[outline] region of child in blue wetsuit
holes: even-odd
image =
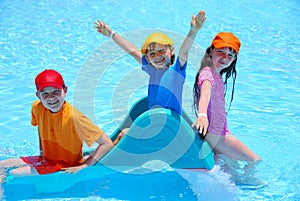
[[[179,50],[179,55],[175,62],[174,43],[168,36],[163,33],[157,32],[150,34],[144,43],[140,51],[131,43],[113,31],[111,29],[108,25],[100,20],[95,22],[95,29],[102,34],[113,39],[119,46],[131,55],[142,65],[142,69],[150,76],[148,87],[148,95],[149,109],[160,107],[166,108],[181,114],[182,112],[182,92],[186,74],[186,70],[188,53],[192,45],[196,35],[205,22],[206,16],[204,11],[200,11],[197,15],[192,17],[190,30]]]
[[[165,58],[166,62],[161,67],[154,61],[149,61],[155,59],[155,55],[163,54],[165,46],[160,44],[166,43],[168,47],[173,47],[173,41],[166,35],[162,33],[158,33],[154,32],[145,41],[141,51],[144,55],[142,58],[142,70],[146,72],[149,76],[148,93],[148,97],[149,109],[159,107],[167,108],[180,114],[181,114],[181,105],[183,85],[185,80],[186,75],[186,71],[187,61],[182,65],[180,64],[179,57],[176,60],[175,64],[173,66],[175,56],[174,54],[169,58]],[[159,48],[157,48],[159,52],[158,53],[151,51],[147,58],[147,46],[152,43],[156,43]],[[159,60],[163,60],[162,58]],[[169,67],[169,65],[173,65]]]

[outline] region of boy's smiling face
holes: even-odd
[[[60,111],[65,101],[65,97],[67,92],[67,88],[65,85],[62,89],[58,89],[53,87],[47,87],[42,90],[41,91],[36,93],[37,96],[41,101],[44,106],[52,112],[55,113]]]
[[[148,62],[152,65],[157,69],[164,69],[169,67],[171,63],[171,58],[174,53],[174,48],[169,45],[165,45],[157,43],[152,43],[147,47],[147,51],[146,55],[148,59]]]

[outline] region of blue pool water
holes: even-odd
[[[34,81],[36,74],[47,68],[52,68],[60,71],[64,77],[69,88],[67,100],[83,111],[109,134],[114,131],[134,101],[146,95],[147,76],[138,68],[137,63],[106,38],[96,32],[93,27],[94,20],[99,19],[105,21],[117,32],[133,42],[140,47],[147,34],[155,30],[165,31],[174,39],[176,52],[189,28],[189,23],[192,15],[203,9],[207,11],[207,21],[197,37],[190,53],[184,95],[184,107],[193,118],[191,107],[192,93],[191,89],[203,50],[209,45],[214,35],[220,31],[231,31],[241,39],[242,45],[237,66],[238,74],[233,102],[228,117],[229,127],[232,133],[262,157],[263,161],[258,167],[256,176],[268,183],[266,187],[254,190],[247,189],[231,184],[227,174],[218,169],[211,175],[202,173],[169,171],[156,173],[149,175],[127,175],[119,174],[83,182],[64,193],[52,193],[36,194],[29,189],[5,189],[6,200],[187,200],[207,200],[207,193],[223,195],[222,200],[300,200],[300,140],[299,136],[300,112],[300,56],[299,52],[300,40],[300,4],[298,0],[276,1],[267,0],[257,1],[244,0],[240,1],[179,1],[135,0],[129,1],[63,0],[57,1],[33,0],[17,1],[0,1],[0,106],[0,159],[38,154],[37,130],[30,125],[30,117],[31,103],[36,99]]]

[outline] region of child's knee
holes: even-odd
[[[16,168],[9,171],[10,176],[11,175],[15,176],[19,175],[19,168]]]
[[[128,132],[129,128],[126,128],[122,130],[120,134],[122,137]]]
[[[35,168],[32,167],[28,165],[27,166],[16,168],[9,171],[9,174],[13,176],[21,176],[32,175],[36,175],[38,174]]]

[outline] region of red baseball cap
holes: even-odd
[[[35,79],[36,88],[38,92],[39,92],[45,88],[48,87],[53,87],[58,89],[62,89],[64,85],[64,81],[62,76],[61,75],[61,74],[54,70],[49,70],[47,69],[38,74],[36,78]]]
[[[221,32],[216,35],[211,44],[212,47],[212,45],[216,48],[230,47],[230,48],[234,49],[237,54],[238,54],[241,44],[240,40],[234,35],[230,32]]]

